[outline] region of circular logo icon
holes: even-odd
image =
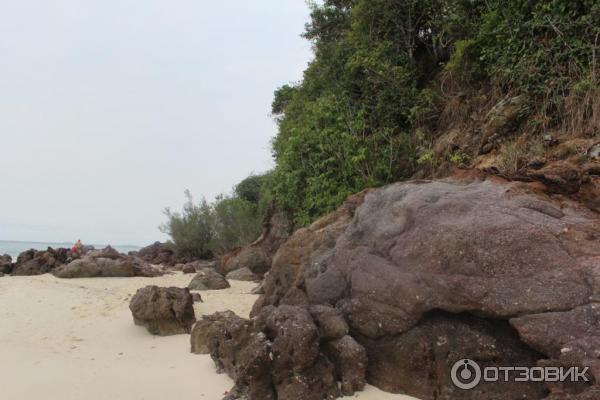
[[[465,390],[473,389],[480,383],[482,375],[481,373],[481,369],[475,361],[468,359],[463,359],[456,362],[451,369],[451,378],[454,385],[459,388]]]

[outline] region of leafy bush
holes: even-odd
[[[160,226],[160,230],[170,236],[179,254],[199,258],[207,258],[212,256],[212,250],[210,245],[213,241],[215,233],[214,228],[215,223],[213,209],[204,199],[198,204],[194,203],[190,192],[186,190],[185,194],[187,199],[184,205],[181,213],[177,212],[173,212],[167,208],[164,212],[168,221]]]
[[[582,120],[597,114],[597,102],[590,100],[599,83],[598,62],[600,55],[600,2],[594,0],[325,0],[311,3],[311,18],[304,35],[313,45],[315,57],[306,70],[301,84],[283,86],[275,92],[272,111],[279,126],[279,133],[272,143],[276,166],[272,176],[272,189],[278,203],[294,213],[297,224],[304,225],[337,207],[347,195],[369,186],[376,186],[409,177],[420,167],[430,168],[433,161],[418,153],[423,144],[416,134],[421,127],[430,132],[440,128],[438,119],[444,98],[442,81],[449,77],[459,77],[460,83],[503,95],[526,95],[536,112],[539,129],[546,129],[561,124],[560,117],[569,113],[564,107],[570,91],[577,95],[570,106]],[[450,161],[454,163],[466,162],[464,155],[455,155]],[[514,157],[508,157],[507,168],[514,169]]]
[[[211,250],[216,254],[221,254],[225,253],[233,248],[244,245],[253,241],[259,236],[261,229],[262,216],[257,212],[257,204],[238,197],[231,197],[219,196],[212,206],[214,226],[214,233],[209,246]]]
[[[210,203],[203,199],[197,205],[193,200],[189,191],[185,192],[187,200],[181,212],[174,212],[169,209],[163,211],[168,220],[160,226],[161,231],[169,235],[176,249],[178,254],[198,258],[206,258],[224,253],[236,247],[250,243],[258,237],[262,228],[262,219],[271,197],[269,191],[264,188],[264,181],[268,180],[269,174],[263,175],[251,175],[236,186],[233,195],[229,196],[223,195],[217,196],[214,202]]]

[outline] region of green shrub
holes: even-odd
[[[168,220],[160,226],[161,231],[170,236],[178,254],[198,258],[205,258],[225,253],[236,247],[250,243],[258,237],[262,228],[262,220],[266,210],[273,198],[264,183],[270,175],[251,175],[236,186],[232,196],[221,195],[216,198],[214,202],[208,203],[204,199],[195,204],[189,191],[185,192],[187,200],[181,212],[174,212],[169,209],[163,211]]]
[[[187,200],[183,207],[182,212],[172,212],[169,208],[165,209],[164,213],[168,220],[160,226],[160,230],[170,236],[178,254],[185,256],[190,256],[198,258],[207,258],[212,256],[212,250],[210,245],[213,241],[214,237],[214,213],[212,207],[203,199],[200,203],[195,204],[189,191],[185,192]]]

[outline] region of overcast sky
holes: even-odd
[[[167,206],[179,208],[184,200],[183,192],[188,187],[195,197],[212,199],[218,193],[230,191],[233,185],[252,172],[263,172],[272,166],[269,140],[277,130],[269,114],[274,89],[283,84],[299,80],[311,56],[310,45],[300,36],[309,13],[303,0],[217,1],[195,0],[0,0],[0,240],[49,241],[71,241],[80,238],[86,243],[144,245],[163,237],[156,227],[163,221],[162,209]]]

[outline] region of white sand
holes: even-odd
[[[232,381],[225,375],[216,375],[213,363],[209,356],[192,355],[189,351],[189,335],[162,337],[151,336],[144,328],[134,326],[128,306],[131,297],[137,289],[149,284],[185,287],[191,279],[191,275],[179,275],[156,278],[107,278],[60,280],[48,275],[33,277],[0,277],[0,398],[8,400],[137,400],[196,399],[219,400],[232,385]],[[247,316],[256,296],[248,294],[255,284],[242,282],[233,282],[229,290],[201,292],[205,302],[195,304],[197,316],[230,309],[242,316]],[[365,391],[353,397],[364,400],[407,400],[406,396],[386,394],[369,386]]]

